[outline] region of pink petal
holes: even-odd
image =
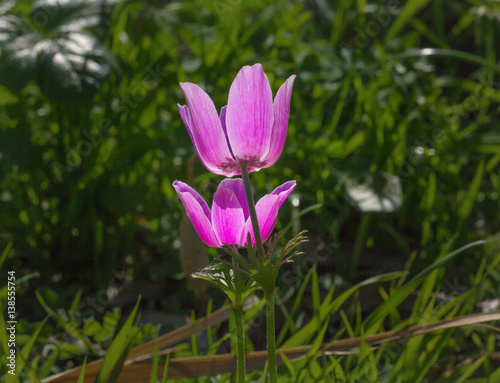
[[[188,83],[181,83],[181,87],[185,95],[188,106],[179,106],[179,111],[184,122],[188,130],[190,137],[201,161],[208,170],[214,173],[231,177],[238,166],[229,149],[226,138],[214,105],[211,99],[201,88],[194,84]]]
[[[263,242],[267,240],[275,226],[279,209],[287,197],[292,192],[296,185],[296,181],[289,181],[278,187],[270,194],[266,195],[259,200],[256,205],[256,211]],[[240,240],[244,246],[247,241],[247,233],[250,233],[252,240],[252,247],[255,243],[255,240],[251,220],[249,217],[245,224]]]
[[[221,182],[214,196],[212,207],[212,221],[214,230],[221,244],[235,245],[239,245],[241,235],[245,222],[243,211],[237,197],[233,191],[223,187]]]
[[[291,94],[294,81],[296,76],[292,75],[287,80],[279,89],[274,100],[273,108],[274,120],[270,143],[270,149],[265,162],[265,167],[268,167],[277,162],[282,152],[286,138],[289,115]]]
[[[281,206],[291,192],[292,192],[296,185],[296,181],[289,181],[274,189],[272,193],[271,194],[280,196],[279,197],[279,207],[282,207]]]
[[[266,195],[259,200],[256,204],[256,210],[260,229],[263,242],[266,241],[274,228],[276,223],[279,207],[279,197],[272,195]],[[251,234],[253,239],[253,229]]]
[[[226,114],[227,106],[225,106],[221,108],[220,117],[221,125],[225,135],[228,147],[233,158],[234,158],[234,154],[232,151],[227,134],[226,121]],[[238,170],[232,175],[239,175],[241,174],[241,170],[239,166],[238,165]]]
[[[227,106],[225,106],[221,108],[220,117],[221,125],[227,140],[227,135],[226,120],[226,116]]]
[[[210,210],[208,206],[201,196],[192,188],[188,185],[179,181],[175,181],[173,185],[183,204],[186,210],[187,215],[203,242],[212,247],[221,247],[221,245],[217,238],[210,221],[211,215]]]
[[[226,116],[227,134],[232,151],[237,161],[241,163],[259,163],[263,161],[269,151],[273,120],[272,94],[268,79],[259,63],[252,66],[246,66],[241,69],[230,87]]]
[[[236,196],[243,210],[245,222],[248,217],[249,217],[249,213],[248,206],[245,193],[243,181],[241,178],[237,178],[231,179],[232,178],[227,178],[220,182],[219,188],[225,188],[231,190]]]

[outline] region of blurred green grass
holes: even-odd
[[[167,4],[132,2],[71,2],[67,4],[21,1],[6,10],[2,32],[0,122],[2,213],[0,232],[14,236],[14,266],[31,270],[43,265],[49,275],[98,286],[114,267],[141,267],[153,261],[170,276],[180,271],[177,256],[180,209],[170,182],[187,178],[187,160],[194,152],[175,105],[184,102],[178,81],[190,81],[205,87],[219,108],[225,104],[230,83],[241,66],[261,61],[269,76],[274,92],[289,74],[297,74],[286,146],[278,165],[254,175],[260,191],[287,178],[298,179],[300,208],[320,203],[322,207],[303,217],[303,223],[314,235],[341,244],[335,257],[349,260],[353,245],[356,253],[362,252],[368,239],[372,252],[390,252],[407,258],[411,249],[418,249],[422,259],[456,234],[463,243],[498,231],[498,171],[500,137],[497,130],[499,93],[495,35],[498,31],[498,5],[495,1],[473,2],[416,1],[387,3],[341,2],[335,7],[324,1],[292,2],[213,3],[173,2]],[[195,182],[208,198],[216,180],[197,163],[195,167]],[[387,173],[402,187],[402,206],[378,203],[382,198],[399,199],[398,188],[386,190]],[[39,53],[39,58],[9,54],[14,36],[17,44]],[[367,204],[351,199],[349,190],[360,185],[371,195]],[[66,67],[53,58],[56,53],[65,58]],[[168,269],[165,262],[178,264]]]
[[[288,205],[281,211],[279,229],[308,206],[321,206],[301,216],[290,229],[308,229],[312,243],[306,250],[330,255],[318,265],[325,284],[341,281],[346,286],[385,267],[392,271],[407,263],[414,274],[450,250],[499,232],[500,90],[498,55],[500,5],[494,0],[368,2],[348,0],[333,4],[325,0],[289,1],[83,1],[57,2],[24,0],[4,3],[0,8],[0,232],[13,238],[13,246],[4,268],[26,275],[39,271],[41,277],[29,283],[28,292],[39,289],[50,303],[65,306],[82,286],[87,295],[107,287],[117,272],[156,284],[167,293],[174,291],[181,303],[172,308],[161,296],[151,305],[175,311],[198,304],[193,295],[180,289],[179,232],[182,208],[171,185],[174,179],[187,180],[193,170],[195,187],[209,200],[219,179],[207,173],[197,159],[192,170],[188,162],[194,151],[175,104],[185,102],[178,82],[189,81],[203,86],[219,108],[226,104],[228,88],[241,66],[261,62],[275,92],[287,77],[296,73],[287,141],[279,163],[252,176],[261,192],[289,179],[297,179],[296,207]],[[480,250],[455,262],[450,274],[440,273],[430,289],[450,277],[469,287],[486,258]],[[495,270],[483,291],[483,299],[499,296],[500,274]],[[43,310],[33,308],[34,298],[26,298],[24,310],[32,318],[43,319]],[[294,273],[306,274],[299,266]]]

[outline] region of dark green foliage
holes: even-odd
[[[288,238],[307,228],[311,242],[300,249],[307,254],[284,272],[279,291],[288,291],[295,278],[309,276],[305,261],[312,258],[319,275],[312,290],[297,290],[305,298],[333,285],[345,291],[368,275],[407,268],[411,278],[457,248],[499,233],[500,189],[500,66],[497,62],[500,10],[497,0],[328,1],[324,0],[232,1],[64,1],[6,1],[0,7],[0,232],[13,238],[12,250],[1,270],[14,270],[31,279],[20,307],[30,323],[23,324],[26,333],[34,334],[45,314],[42,303],[53,317],[39,333],[45,340],[56,327],[73,322],[70,335],[82,343],[64,345],[58,352],[62,360],[96,352],[95,343],[109,347],[119,319],[117,312],[74,314],[89,307],[81,303],[62,315],[55,307],[69,307],[79,288],[84,294],[107,290],[116,273],[155,284],[157,292],[149,306],[166,311],[194,305],[195,299],[179,287],[178,241],[182,207],[171,185],[175,179],[191,182],[210,201],[220,178],[208,173],[193,155],[194,149],[177,110],[177,103],[186,104],[178,82],[189,81],[200,85],[211,95],[218,110],[227,103],[228,88],[241,66],[261,62],[275,92],[288,76],[296,74],[287,140],[282,156],[276,165],[251,176],[261,193],[292,178],[299,182],[291,204],[283,206],[277,228],[286,228]],[[473,286],[472,298],[486,300],[500,295],[500,273],[493,269],[480,287],[478,279],[498,254],[498,246],[487,251],[473,250],[442,268],[430,273],[422,284],[413,312],[432,310],[431,298],[448,278],[459,284]],[[294,343],[304,329],[315,327],[306,338],[313,342],[323,328],[318,322],[292,321],[301,310],[300,302],[290,307],[283,306],[286,330],[278,338],[281,344]],[[383,325],[401,325],[408,312],[387,314],[392,305],[385,303],[368,318],[367,333]],[[334,367],[320,373],[342,380],[343,368],[355,358],[330,356],[323,362]],[[366,312],[344,317],[359,335]],[[391,362],[384,376],[389,380],[405,367],[404,361]],[[435,343],[467,347],[447,333]],[[402,283],[378,294],[402,297]],[[422,371],[431,367],[439,352],[421,363]],[[413,358],[423,345],[415,341],[408,355]],[[174,308],[164,302],[168,294],[176,296]],[[463,312],[474,310],[469,296]],[[291,375],[302,376],[305,370],[297,367]],[[335,301],[312,295],[319,303]],[[364,349],[367,360],[379,358]],[[477,344],[491,342],[486,334]],[[37,301],[33,290],[41,291]]]
[[[305,216],[302,222],[314,235],[341,244],[335,255],[341,264],[350,259],[350,244],[354,244],[355,259],[368,243],[374,253],[389,251],[405,259],[410,248],[421,247],[422,258],[433,254],[437,245],[457,233],[464,243],[475,238],[472,228],[482,236],[499,230],[494,210],[498,207],[498,134],[495,128],[498,118],[498,67],[492,59],[497,22],[465,2],[421,8],[426,2],[411,1],[404,6],[342,2],[336,9],[326,2],[283,2],[228,5],[208,10],[193,3],[170,3],[163,7],[143,2],[46,2],[21,2],[3,14],[2,55],[5,65],[0,71],[3,84],[15,92],[0,87],[0,147],[2,154],[2,219],[0,231],[14,235],[14,251],[30,269],[45,261],[47,274],[73,278],[66,269],[78,269],[77,281],[98,285],[115,269],[131,266],[140,274],[148,273],[147,265],[153,261],[164,274],[180,270],[166,267],[166,262],[178,264],[175,242],[179,220],[179,204],[170,185],[174,179],[187,179],[187,160],[194,151],[175,106],[185,102],[177,82],[190,81],[204,86],[219,108],[225,104],[230,83],[241,66],[261,61],[269,75],[274,92],[292,72],[298,75],[292,102],[289,132],[283,156],[277,165],[254,176],[260,188],[291,178],[298,179],[300,207],[321,204],[322,208]],[[92,45],[92,51],[72,52],[68,64],[90,54],[86,68],[58,70],[36,46],[65,50]],[[216,181],[198,162],[194,171],[197,187],[210,196]],[[31,57],[31,61],[8,53],[15,34],[19,35]],[[74,44],[67,32],[77,30],[94,44]],[[48,21],[34,31],[20,24],[40,23],[42,11]],[[359,226],[367,208],[378,218]],[[380,191],[404,194],[386,195],[387,203],[380,199]],[[441,30],[441,22],[447,28],[456,23],[448,35]],[[376,195],[360,204],[369,189]],[[497,12],[492,1],[486,3],[493,14]],[[388,180],[398,187],[383,187]]]

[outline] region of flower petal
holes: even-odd
[[[227,134],[232,151],[238,163],[261,163],[265,158],[269,150],[273,122],[272,101],[272,93],[268,79],[259,63],[252,66],[246,66],[241,69],[230,87],[226,115]]]
[[[276,223],[279,207],[279,197],[272,195],[266,195],[259,200],[256,205],[256,210],[260,229],[263,242],[266,241],[274,228]],[[251,233],[252,237],[253,239],[253,233]]]
[[[249,217],[249,213],[248,206],[245,193],[243,179],[239,178],[230,179],[232,178],[227,178],[220,182],[219,187],[228,189],[232,191],[236,196],[243,210],[245,222],[248,217]]]
[[[239,168],[229,149],[226,136],[223,129],[214,105],[210,98],[201,88],[194,84],[188,83],[181,83],[181,87],[185,95],[188,106],[179,106],[179,111],[188,131],[194,146],[203,165],[210,171],[217,174],[228,176],[232,176],[235,169]]]
[[[203,242],[212,247],[222,247],[212,227],[210,210],[208,206],[201,196],[192,188],[188,185],[179,181],[175,181],[173,185],[183,204],[186,210],[187,215]]]
[[[227,140],[227,135],[226,120],[226,116],[227,106],[225,106],[221,108],[220,117],[221,125]]]
[[[265,161],[265,167],[268,167],[277,162],[282,152],[286,139],[291,97],[293,84],[296,76],[292,75],[287,80],[279,89],[274,100],[273,109],[274,119],[270,143],[270,147],[269,152]]]
[[[296,185],[296,181],[289,181],[278,187],[270,194],[266,195],[259,200],[256,205],[256,211],[263,243],[267,240],[275,226],[279,209],[287,197],[292,192]],[[248,218],[241,236],[242,245],[245,245],[247,241],[247,233],[250,233],[252,240],[252,247],[255,243],[255,242],[251,219]]]
[[[292,192],[296,185],[296,181],[292,180],[294,181],[289,181],[285,183],[274,189],[272,193],[271,194],[280,196],[279,197],[279,207],[282,207],[281,206],[291,192]]]
[[[236,245],[240,245],[241,232],[245,224],[244,214],[241,206],[235,193],[231,190],[223,187],[221,182],[214,196],[212,207],[212,221],[214,230],[221,244]]]
[[[226,114],[227,106],[225,106],[221,108],[220,117],[221,124],[227,143],[230,152],[232,157],[234,158],[234,154],[231,148],[227,134],[226,121]],[[233,175],[239,175],[241,174],[241,170],[239,166],[238,167],[238,168]]]

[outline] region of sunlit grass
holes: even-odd
[[[293,234],[308,228],[311,242],[279,282],[277,341],[282,352],[293,347],[312,346],[299,361],[285,354],[278,373],[282,382],[499,382],[498,328],[473,324],[375,344],[364,343],[325,354],[320,346],[336,340],[373,335],[453,319],[490,309],[497,314],[500,281],[498,240],[500,201],[499,65],[497,60],[500,11],[497,1],[410,1],[393,3],[358,1],[250,1],[227,1],[209,3],[173,1],[163,5],[126,1],[106,11],[99,0],[74,5],[74,13],[47,3],[33,14],[31,1],[7,2],[0,11],[20,18],[27,26],[1,24],[0,36],[0,231],[13,241],[0,237],[0,270],[17,270],[18,307],[22,316],[17,325],[18,375],[8,381],[33,382],[85,364],[85,376],[116,379],[120,371],[136,371],[144,382],[160,380],[167,369],[173,377],[181,357],[211,357],[228,352],[234,324],[217,310],[225,303],[217,292],[199,290],[197,297],[213,298],[207,309],[180,280],[193,259],[178,260],[181,208],[171,184],[174,179],[187,179],[205,196],[211,196],[218,181],[197,162],[176,106],[183,101],[179,81],[198,83],[211,93],[218,108],[226,104],[228,87],[241,66],[261,62],[275,90],[291,73],[296,75],[286,147],[277,165],[253,175],[260,192],[293,178],[299,183],[292,204],[283,205],[278,228]],[[216,314],[217,321],[172,343],[155,351],[154,343],[166,330],[141,322],[141,310],[156,309],[183,316],[185,307],[195,307],[197,319]],[[112,310],[85,300],[99,291],[105,297],[117,270],[123,273],[123,280],[146,279],[161,291],[133,311],[133,303]],[[52,49],[61,49],[72,65],[58,68],[47,57],[35,59],[5,53],[17,32],[29,53],[38,38],[65,40]],[[249,352],[260,346],[258,333],[262,331],[262,301],[245,312]],[[78,27],[100,42],[95,49],[67,52],[75,47],[63,26],[84,20]],[[80,57],[107,67],[93,76],[83,70],[73,70]],[[149,340],[152,346],[140,362],[128,364],[127,355],[140,356],[131,350]],[[6,372],[5,325],[0,324],[1,374]],[[199,382],[231,382],[231,373],[197,378]],[[248,381],[262,381],[264,365],[248,373]],[[1,281],[0,304],[5,314],[5,283]],[[85,94],[78,93],[78,79],[85,74]],[[91,367],[100,358],[105,358],[101,367]],[[204,252],[195,262],[207,262]],[[176,299],[165,299],[168,290]]]

